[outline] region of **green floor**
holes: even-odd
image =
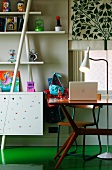
[[[12,148],[8,148],[4,149],[3,153],[1,153],[0,158],[0,170],[54,170],[54,168],[56,163],[57,162],[53,159],[56,152],[56,147],[13,147]],[[104,160],[96,158],[93,159],[88,161],[83,161],[81,154],[82,152],[82,147],[78,145],[78,149],[77,154],[80,154],[77,156],[66,156],[66,157],[62,162],[58,169],[59,170],[112,170],[112,160]],[[86,152],[88,155],[96,153],[98,150],[98,146],[88,146]],[[106,147],[103,146],[103,152],[105,152],[106,151]],[[110,152],[112,151],[112,147],[110,146],[109,150]]]

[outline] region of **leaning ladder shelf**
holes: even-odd
[[[1,34],[5,35],[9,34],[13,35],[14,34],[19,34],[21,35],[18,49],[17,58],[15,63],[3,62],[0,63],[1,64],[15,64],[14,74],[11,89],[11,91],[6,93],[0,92],[0,98],[1,102],[0,109],[4,114],[2,116],[3,123],[1,124],[1,128],[0,133],[2,136],[1,146],[1,150],[5,149],[4,148],[6,135],[43,135],[43,92],[29,92],[31,93],[25,92],[13,92],[14,90],[15,82],[18,69],[19,65],[22,64],[27,64],[28,66],[29,82],[31,79],[31,72],[30,65],[33,64],[43,64],[43,62],[34,62],[36,63],[28,62],[20,62],[20,61],[23,45],[24,40],[25,40],[26,48],[27,61],[30,61],[28,60],[29,54],[29,50],[28,37],[26,33],[27,25],[29,14],[41,14],[41,12],[30,12],[30,9],[32,0],[27,0],[26,12],[22,13],[15,12],[5,13],[1,13],[0,11],[0,15],[24,15],[24,22],[22,32],[16,32],[12,33],[8,32],[0,33]],[[18,120],[22,119],[21,120],[21,121]]]

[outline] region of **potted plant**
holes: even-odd
[[[56,16],[57,25],[55,27],[55,31],[62,31],[62,25],[60,23],[60,17],[58,16]]]

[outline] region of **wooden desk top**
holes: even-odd
[[[74,100],[70,101],[67,99],[60,99],[50,98],[48,99],[48,103],[51,105],[112,105],[112,96],[108,96],[108,100],[106,96],[102,96],[101,99],[102,100],[90,100],[92,101],[86,100]]]

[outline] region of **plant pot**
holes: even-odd
[[[55,26],[55,31],[62,31],[62,26]]]

